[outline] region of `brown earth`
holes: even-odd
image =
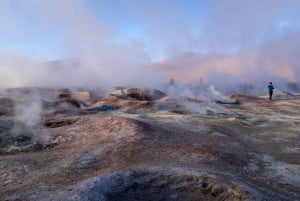
[[[241,104],[219,104],[189,98],[182,100],[164,96],[154,100],[149,94],[129,97],[110,95],[96,102],[88,99],[89,93],[68,92],[68,96],[56,98],[60,91],[53,91],[53,99],[48,99],[39,112],[40,120],[34,125],[29,126],[19,118],[14,109],[19,102],[34,101],[27,97],[4,94],[0,98],[0,200],[124,200],[165,200],[169,201],[180,200],[194,201],[201,200],[300,200],[300,132],[300,96],[284,97],[274,95],[274,100],[270,101],[265,97],[250,97],[240,94],[230,96],[240,99]],[[68,103],[61,105],[61,101],[69,98],[79,101],[84,101],[86,105],[75,106]]]

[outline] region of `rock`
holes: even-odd
[[[21,136],[17,136],[15,139],[15,145],[20,146],[24,146],[28,145],[32,143],[32,138],[30,136],[20,135]]]

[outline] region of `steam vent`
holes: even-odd
[[[76,89],[20,88],[3,90],[0,97],[0,200],[9,201],[149,201],[237,201],[265,200],[280,201],[300,200],[300,136],[299,132],[300,118],[300,95],[281,92],[274,95],[273,101],[269,101],[267,96],[251,96],[244,94],[233,94],[215,97],[205,89],[203,94],[178,96],[155,89],[122,87],[108,93],[98,90]]]

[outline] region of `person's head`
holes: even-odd
[[[268,83],[272,85],[272,82]]]

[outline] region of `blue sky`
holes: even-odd
[[[110,36],[102,40],[123,45],[136,41],[142,43],[144,50],[152,60],[159,59],[183,52],[211,52],[234,53],[248,48],[252,48],[267,43],[271,40],[275,40],[290,31],[299,30],[300,24],[300,0],[276,0],[250,1],[226,0],[221,1],[213,0],[122,0],[67,0],[63,1],[55,0],[40,1],[36,0],[1,0],[0,9],[2,17],[0,21],[0,51],[7,53],[38,59],[49,60],[67,56],[70,49],[65,47],[77,41],[65,42],[72,36],[72,32],[79,32],[75,29],[87,29],[86,32],[95,32],[93,40],[98,41],[97,34],[100,39],[103,31]],[[88,34],[81,37],[89,37],[93,34]],[[89,27],[81,25],[86,23]],[[81,26],[76,27],[76,22]]]
[[[53,25],[46,24],[38,17],[40,17],[33,8],[24,5],[24,1],[11,0],[7,1],[5,0],[0,3],[0,10],[2,6],[2,8],[5,12],[2,14],[6,14],[0,23],[0,42],[1,46],[0,51],[5,53],[17,55],[34,59],[46,59],[44,60],[55,58],[62,56],[60,51],[61,47],[61,38],[58,30],[54,29]]]
[[[43,16],[43,9],[48,9],[40,5],[40,2],[28,0],[4,0],[0,5],[5,12],[6,16],[0,23],[0,51],[18,55],[31,57],[34,59],[54,59],[64,56],[64,31],[63,27],[65,22],[61,23],[52,19],[56,14],[64,11],[64,6],[81,6],[80,9],[84,10],[84,14],[95,21],[94,26],[105,26],[114,31],[112,41],[119,43],[127,43],[134,39],[141,39],[146,46],[147,51],[155,57],[155,52],[160,52],[162,55],[165,50],[154,49],[151,44],[153,39],[148,34],[152,28],[157,29],[165,29],[160,24],[159,20],[182,18],[184,19],[177,25],[181,27],[183,20],[186,25],[184,25],[196,33],[201,29],[199,26],[203,18],[202,16],[206,5],[206,0],[199,0],[171,1],[173,0],[160,1],[156,0],[152,1],[122,1],[118,0],[108,1],[89,0],[85,1],[69,1],[64,5],[60,5],[60,1],[55,5],[55,0],[52,6],[57,6],[53,13],[53,16]],[[170,28],[176,27],[176,21],[169,20],[170,22],[166,21],[163,23],[171,23]],[[162,36],[157,43],[166,43],[167,39]],[[162,44],[160,48],[166,48]],[[160,30],[163,32],[168,30]],[[158,23],[157,27],[154,25]],[[76,16],[70,16],[75,18]]]

